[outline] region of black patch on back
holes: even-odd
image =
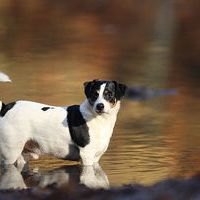
[[[6,104],[2,103],[2,107],[0,112],[0,116],[3,117],[4,117],[7,112],[11,109],[13,108],[16,103],[17,102],[11,102],[13,103]]]
[[[78,105],[74,105],[67,108],[68,115],[67,113],[67,120],[70,134],[72,139],[75,144],[81,147],[85,147],[89,142],[90,141],[89,134],[89,130],[85,120],[82,115],[80,111],[80,106]]]
[[[44,107],[42,108],[41,109],[41,110],[46,111],[50,109],[55,109],[52,107]]]

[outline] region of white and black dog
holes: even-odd
[[[49,154],[63,159],[74,160],[82,160],[83,165],[92,165],[98,162],[101,157],[108,147],[120,106],[120,101],[125,94],[127,87],[123,84],[118,83],[114,81],[94,80],[89,82],[84,83],[84,87],[86,99],[81,105],[75,105],[67,107],[63,107],[51,106],[39,103],[28,101],[18,101],[7,104],[0,102],[0,154],[4,164],[7,165],[9,164],[24,165],[25,161],[24,156],[24,152],[29,154],[36,159],[42,154]]]

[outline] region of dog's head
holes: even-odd
[[[110,113],[115,107],[125,94],[127,88],[126,85],[114,81],[94,80],[93,81],[87,82],[84,83],[85,93],[86,96],[90,105],[91,106],[93,111],[99,115],[103,114],[104,113]]]

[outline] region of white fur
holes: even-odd
[[[99,95],[97,99],[94,104],[93,109],[94,113],[95,112],[97,104],[101,103],[104,104],[104,113],[105,113],[109,114],[110,110],[112,113],[111,104],[103,98],[103,94],[106,84],[107,83],[103,84],[102,84],[99,91]]]
[[[87,121],[87,126],[89,127],[90,143],[83,148],[80,148],[80,155],[82,159],[83,164],[86,165],[91,165],[96,162],[98,162],[101,157],[106,150],[107,150],[116,120],[118,111],[119,111],[120,106],[120,102],[117,102],[117,104],[113,109],[112,107],[112,112],[108,113],[104,113],[101,115],[96,115],[92,109],[92,112],[89,104],[87,100],[81,104],[80,109],[81,111],[83,116]]]
[[[31,139],[37,141],[40,147],[34,155],[35,159],[41,154],[50,154],[60,158],[65,158],[69,151],[69,145],[73,144],[69,131],[66,117],[67,115],[66,107],[57,107],[53,106],[54,109],[50,109],[46,111],[41,110],[42,107],[53,107],[51,106],[29,101],[17,101],[13,108],[6,113],[4,117],[0,117],[0,153],[6,165],[17,163],[17,165],[23,165],[25,161],[22,154],[23,149],[26,142]],[[97,102],[102,102],[105,106],[105,113],[98,115],[90,105],[87,99],[80,105],[80,110],[89,128],[89,132],[90,140],[89,144],[84,147],[79,147],[80,151],[80,155],[83,165],[92,165],[98,162],[100,158],[106,150],[109,144],[120,106],[120,101],[116,103],[115,107],[111,107],[110,103],[105,101],[102,96],[105,85],[101,85],[100,94]],[[78,154],[74,151],[74,155]]]
[[[1,190],[8,189],[26,189],[27,187],[25,183],[24,182],[23,178],[21,174],[21,171],[13,165],[9,165],[11,166],[7,166],[6,169],[3,170],[3,172],[1,172],[0,181],[0,188]]]

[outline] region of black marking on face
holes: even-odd
[[[104,99],[108,101],[109,102],[114,105],[116,102],[115,88],[115,84],[112,82],[107,82],[104,90],[103,95]]]
[[[115,84],[115,95],[117,100],[120,100],[124,97],[127,90],[127,86],[123,84],[119,83],[115,81],[112,82]]]
[[[81,147],[85,147],[88,143],[89,144],[90,139],[89,136],[89,129],[84,118],[83,117],[80,111],[80,106],[78,105],[74,105],[67,108],[68,115],[67,113],[67,120],[70,134],[72,139],[75,144]]]
[[[50,109],[55,109],[52,107],[44,107],[42,108],[41,109],[41,110],[46,111]]]
[[[99,96],[99,91],[102,84],[106,83],[106,81],[94,80],[89,82],[84,83],[85,90],[85,94],[90,104],[93,105],[95,101],[96,101]]]
[[[2,103],[2,107],[0,112],[0,116],[3,117],[4,117],[7,112],[11,109],[13,108],[16,103],[17,102],[11,102],[13,103],[6,104]]]

